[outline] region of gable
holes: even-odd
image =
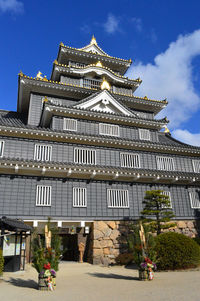
[[[96,94],[96,96],[94,95],[88,99],[87,99],[79,104],[74,105],[74,107],[82,109],[84,109],[101,112],[108,113],[124,115],[129,116],[135,116],[131,112],[114,98],[107,90],[104,90],[100,93]]]
[[[106,55],[106,53],[99,48],[99,47],[94,44],[89,44],[91,45],[86,46],[80,49],[83,50],[87,52],[98,53],[96,54],[102,55]]]

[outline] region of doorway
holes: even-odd
[[[78,235],[76,234],[63,234],[65,235],[61,235],[61,245],[63,252],[62,260],[69,261],[78,261],[79,259],[78,242]]]

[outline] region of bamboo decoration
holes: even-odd
[[[140,223],[140,228],[139,233],[141,241],[143,248],[146,248],[146,241],[145,236],[144,229],[142,225],[142,223]]]
[[[49,226],[45,225],[45,240],[46,248],[50,248],[51,246],[51,231],[48,231],[48,227]]]

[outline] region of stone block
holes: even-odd
[[[93,247],[97,249],[101,249],[101,246],[99,241],[98,240],[94,240]]]
[[[177,227],[181,229],[186,228],[186,223],[183,221],[178,221],[177,223]]]
[[[95,228],[93,232],[94,236],[94,239],[98,239],[104,236],[104,234],[100,231],[96,229]]]
[[[104,248],[103,251],[104,255],[110,255],[110,249],[108,248]]]
[[[194,225],[194,222],[190,221],[187,222],[187,226],[190,230],[191,229],[195,227]]]
[[[93,249],[93,257],[96,257],[104,255],[103,254],[103,250],[101,249]]]
[[[116,229],[115,229],[111,232],[110,237],[110,239],[115,240],[120,236],[120,231]]]
[[[94,229],[98,230],[104,233],[104,231],[108,229],[108,227],[106,223],[107,222],[101,221],[97,221],[99,222],[95,222],[94,227]]]
[[[116,229],[117,226],[115,222],[113,221],[108,221],[107,224],[112,230]]]
[[[112,247],[113,247],[113,242],[110,240],[102,240],[100,243],[101,248]]]
[[[109,237],[112,231],[110,228],[107,228],[106,230],[105,228],[103,232],[106,237]]]

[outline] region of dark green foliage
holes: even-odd
[[[143,248],[142,245],[139,233],[140,227],[139,223],[133,223],[131,226],[131,233],[128,238],[128,243],[130,251],[132,251],[133,255],[133,260],[138,266],[144,261],[144,257],[148,257],[149,258],[153,261],[155,261],[155,252],[154,248],[155,244],[155,240],[151,233],[149,231],[150,229],[148,225],[143,224],[144,231],[146,240],[146,248]]]
[[[162,229],[167,229],[176,225],[175,223],[169,223],[170,220],[175,216],[170,208],[170,200],[168,196],[164,195],[162,190],[152,190],[150,191],[146,191],[146,194],[143,203],[145,206],[142,212],[141,211],[142,218],[144,222],[148,222],[151,227],[151,232],[156,232],[158,236],[160,234]]]
[[[33,266],[37,271],[39,273],[42,271],[44,264],[50,263],[51,264],[51,268],[55,270],[56,271],[58,271],[59,257],[60,259],[61,252],[60,248],[61,240],[58,234],[58,230],[57,227],[52,227],[50,221],[48,223],[48,228],[51,232],[52,233],[51,244],[51,248],[46,249],[45,242],[45,237],[46,236],[42,235],[35,234],[33,239],[32,242],[32,264]]]
[[[4,268],[4,261],[3,252],[1,248],[0,251],[0,276],[2,276]]]
[[[195,241],[199,246],[200,244],[200,237],[196,237],[192,239]]]
[[[196,267],[200,264],[200,246],[192,239],[184,235],[173,232],[167,232],[160,235],[156,237],[156,244],[155,248],[157,255],[157,263],[158,269],[163,270],[167,270],[182,269]]]

